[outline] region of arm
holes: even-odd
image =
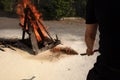
[[[96,24],[86,24],[85,38],[85,41],[87,48],[86,52],[88,56],[91,55],[95,54],[94,53],[93,48],[94,48],[95,36],[96,38],[97,26],[99,26],[95,23]]]

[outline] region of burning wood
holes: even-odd
[[[42,16],[38,11],[34,5],[29,1],[31,0],[22,0],[22,2],[17,5],[17,13],[20,17],[20,26],[22,27],[23,31],[22,38],[22,42],[26,43],[25,42],[25,34],[26,32],[29,36],[30,37],[26,40],[29,40],[26,42],[31,41],[31,44],[30,44],[32,48],[32,49],[34,52],[34,54],[38,54],[38,52],[44,49],[48,49],[53,47],[59,44],[60,44],[60,40],[57,39],[59,38],[54,39],[52,38],[44,25],[42,20],[41,17]]]

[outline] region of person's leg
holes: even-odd
[[[97,59],[96,63],[95,63],[93,68],[88,72],[87,79],[85,80],[106,80],[108,79],[104,79],[103,75],[104,77],[103,71],[104,73],[104,68],[102,63],[101,65],[102,60],[102,56],[98,56]]]
[[[120,80],[120,71],[112,68],[105,63],[104,61],[104,57],[100,56],[98,56],[96,63],[95,63],[93,68],[88,72],[87,79],[85,80]]]
[[[85,80],[98,80],[96,79],[97,77],[96,72],[94,68],[93,68],[88,72],[87,79]]]
[[[95,66],[88,72],[87,79],[85,80],[108,80],[104,74],[101,74],[105,72],[100,68],[96,66]]]

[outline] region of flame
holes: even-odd
[[[22,26],[24,25],[24,19],[25,15],[23,11],[24,11],[24,9],[22,5],[20,4],[18,4],[17,7],[17,13],[20,17],[20,21]]]
[[[28,30],[28,25],[24,26],[25,18],[25,12],[24,11],[27,7],[31,10],[29,11],[28,12],[27,17],[28,17],[32,26],[34,30],[34,32],[38,41],[41,41],[42,40],[38,31],[37,32],[38,27],[40,29],[42,33],[45,38],[48,37],[47,33],[46,33],[44,25],[42,23],[42,19],[39,18],[43,15],[40,13],[39,13],[35,6],[32,4],[30,0],[22,0],[22,2],[17,5],[17,13],[20,17],[20,23],[23,28],[26,27],[25,29]],[[32,14],[33,16],[31,16],[31,12]],[[34,16],[34,20],[33,17]]]

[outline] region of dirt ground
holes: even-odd
[[[61,56],[57,57],[53,55],[50,55],[54,53],[52,53],[48,50],[37,55],[31,55],[27,52],[20,49],[14,47],[15,51],[8,48],[2,48],[6,51],[4,52],[0,50],[0,66],[1,64],[0,71],[0,80],[86,80],[87,72],[88,74],[89,69],[91,69],[96,60],[96,58],[99,54],[100,53],[96,53],[92,56],[81,56],[80,54],[85,52],[86,48],[84,41],[85,26],[85,22],[84,19],[79,19],[81,20],[72,20],[54,21],[44,21],[44,25],[46,26],[48,31],[54,39],[56,35],[57,35],[59,39],[62,43],[63,45],[61,46],[66,46],[70,47],[79,53],[78,55],[66,55],[62,53],[61,52]],[[9,39],[14,38],[21,39],[22,35],[22,30],[20,26],[19,25],[19,19],[17,18],[0,17],[0,38],[3,39]],[[98,48],[98,45],[96,40],[96,43],[95,48]]]

